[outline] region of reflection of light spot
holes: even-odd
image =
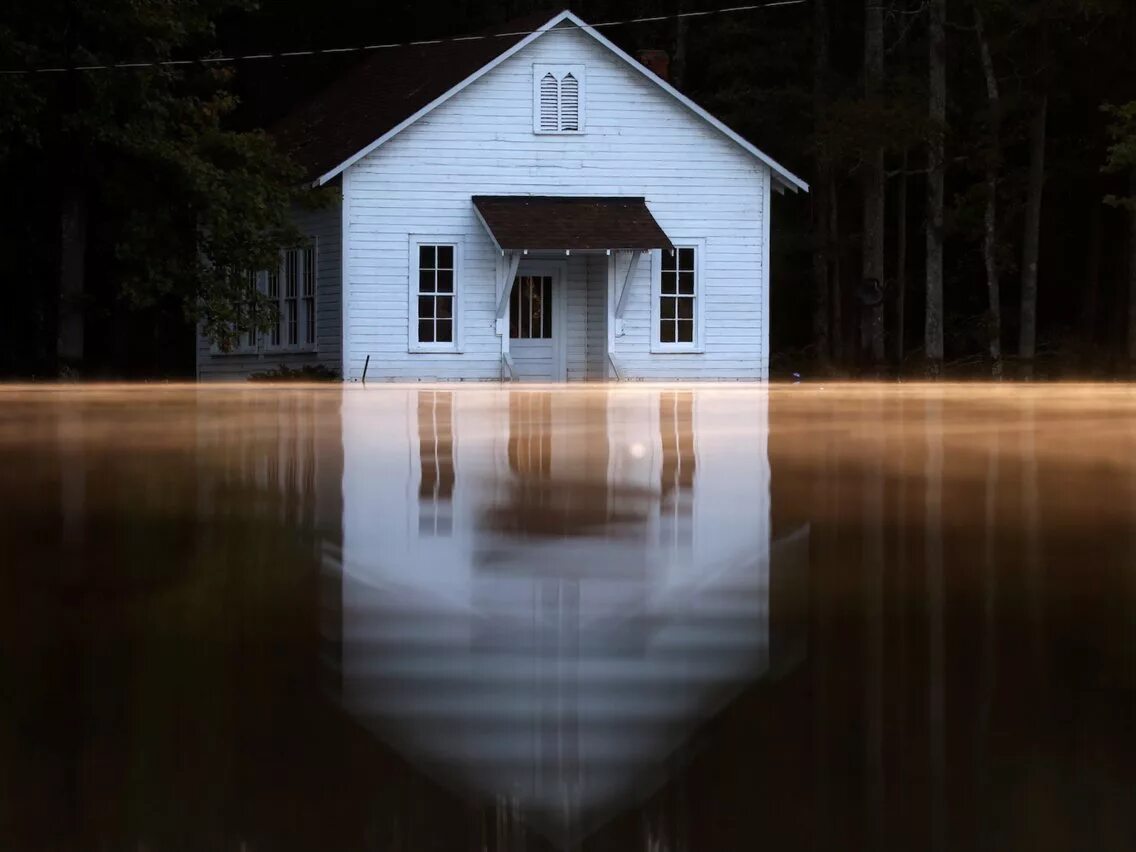
[[[646,447],[641,443],[635,443],[630,446],[629,451],[633,458],[640,459],[646,455]]]

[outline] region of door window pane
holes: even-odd
[[[510,339],[553,339],[552,276],[518,276],[515,280],[510,299]]]

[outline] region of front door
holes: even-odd
[[[523,381],[557,382],[566,380],[566,367],[562,349],[563,299],[561,267],[556,264],[522,263],[515,278],[510,299],[509,324],[509,347],[517,377]]]

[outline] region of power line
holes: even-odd
[[[0,76],[52,74],[80,71],[86,72],[116,70],[130,70],[198,65],[230,64],[235,62],[293,58],[368,52],[394,48],[477,41],[533,35],[541,30],[525,30],[497,33],[348,47],[330,48],[176,60],[164,60],[15,69],[0,69]],[[587,29],[600,29],[633,24],[646,23],[738,13],[805,4],[809,0],[779,0],[765,3],[609,21],[587,25]]]

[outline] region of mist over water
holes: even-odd
[[[492,386],[0,387],[0,849],[494,850],[913,849],[1132,849],[1136,839],[1136,388],[1114,386],[621,386],[553,388]]]

